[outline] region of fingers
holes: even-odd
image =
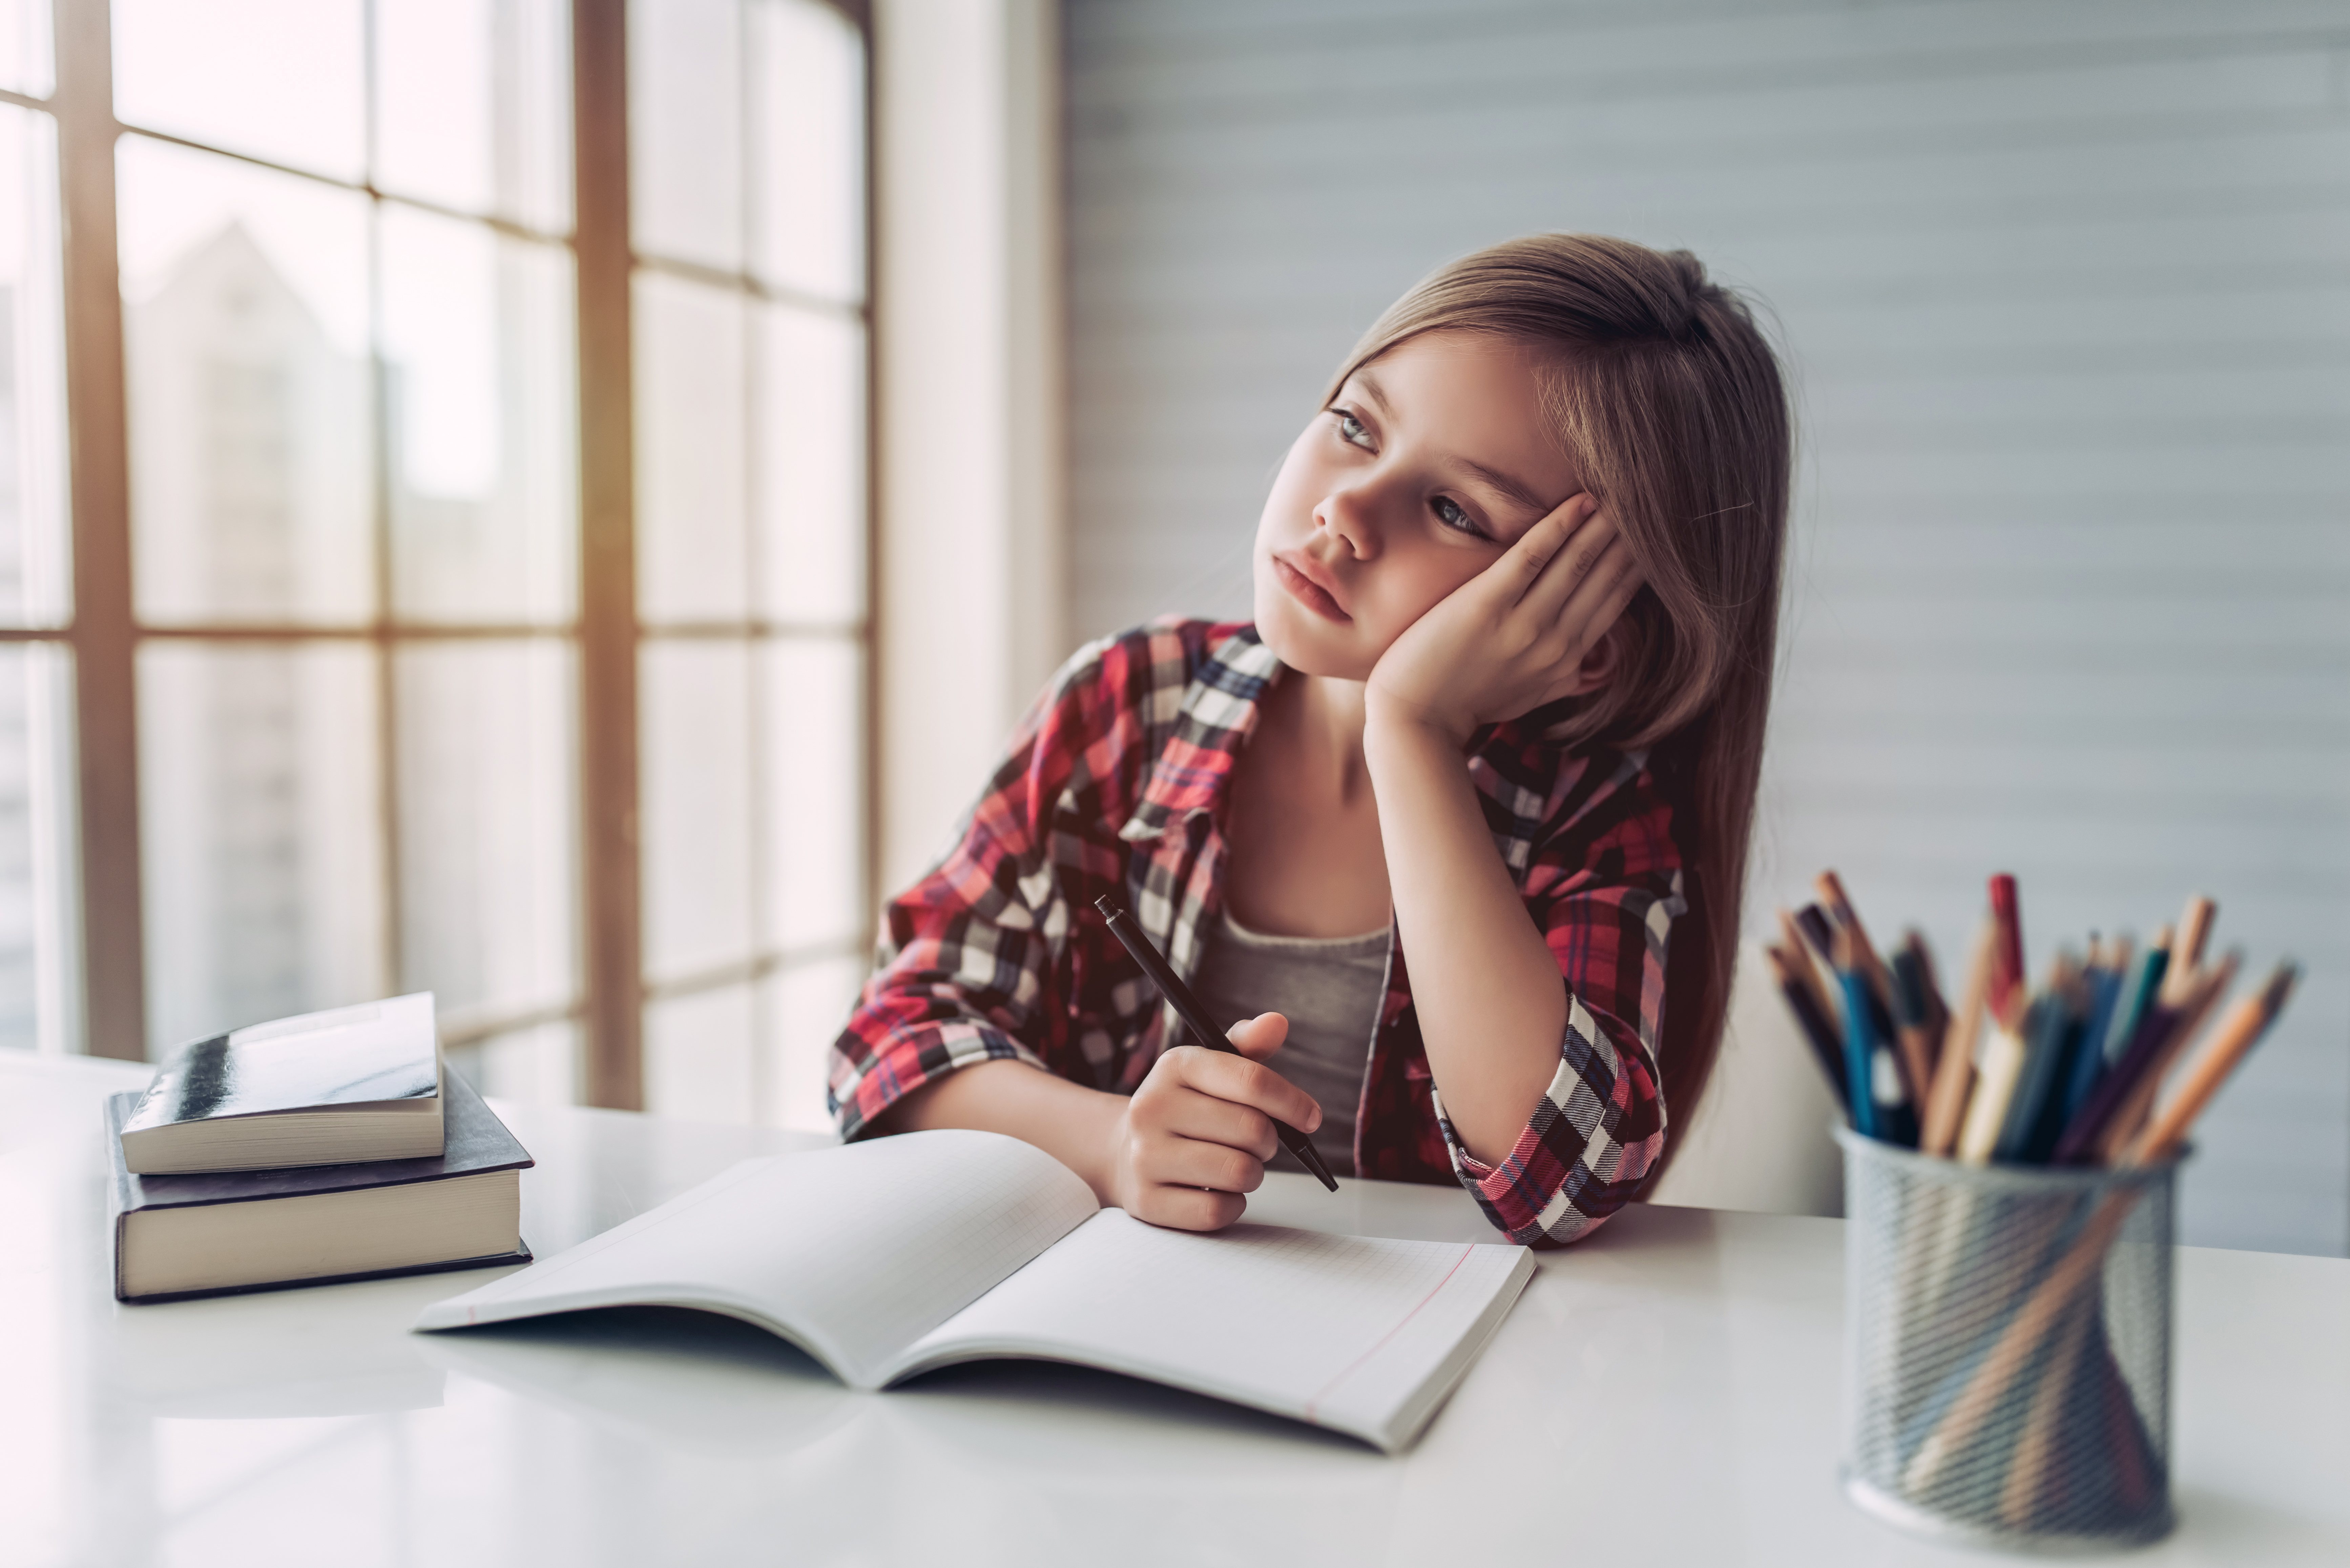
[[[1160,1062],[1183,1084],[1207,1096],[1249,1107],[1310,1134],[1321,1121],[1320,1108],[1311,1096],[1267,1066],[1248,1059],[1191,1047],[1180,1047],[1167,1053]]]
[[[1217,1230],[1238,1220],[1246,1206],[1242,1195],[1262,1185],[1265,1162],[1280,1146],[1271,1118],[1276,1116],[1307,1130],[1318,1126],[1322,1115],[1315,1100],[1268,1067],[1245,1058],[1186,1045],[1166,1052],[1131,1100],[1121,1123],[1118,1189],[1128,1212],[1155,1224],[1196,1231]],[[1287,1024],[1279,1014],[1265,1014],[1233,1027],[1233,1039],[1276,1045]]]
[[[1270,1117],[1257,1110],[1179,1085],[1145,1106],[1145,1118],[1150,1129],[1162,1134],[1221,1145],[1250,1154],[1258,1160],[1269,1159],[1280,1144]]]
[[[1144,1176],[1153,1183],[1195,1189],[1206,1189],[1238,1194],[1255,1190],[1263,1181],[1265,1161],[1245,1151],[1217,1143],[1176,1137],[1155,1140],[1148,1155]]]
[[[1552,566],[1593,531],[1589,525],[1600,509],[1598,500],[1587,493],[1577,493],[1552,511],[1511,546],[1504,559],[1513,564],[1513,600],[1523,599],[1549,576]],[[1601,518],[1607,531],[1612,531],[1612,523]]]
[[[1553,623],[1567,641],[1562,657],[1577,658],[1596,645],[1622,614],[1643,584],[1626,542],[1618,536],[1611,541],[1560,607]]]
[[[1277,1052],[1285,1041],[1287,1027],[1285,1016],[1277,1012],[1269,1012],[1235,1023],[1227,1033],[1228,1039],[1250,1059],[1262,1061]]]
[[[1246,1210],[1246,1199],[1235,1193],[1171,1186],[1159,1186],[1143,1192],[1129,1211],[1137,1218],[1158,1226],[1197,1231],[1213,1231],[1235,1222]]]
[[[1613,516],[1603,511],[1590,516],[1545,557],[1543,570],[1527,587],[1520,600],[1521,607],[1546,626],[1572,597],[1614,552],[1617,559],[1627,559]]]

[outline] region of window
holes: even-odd
[[[866,916],[862,773],[865,671],[863,40],[841,14],[815,4],[671,0],[630,8],[629,38],[637,528],[646,1091],[649,1108],[702,1118],[723,1116],[745,1093],[768,1120],[795,1121],[823,1096],[821,1045],[838,1027],[863,971]]]
[[[138,1055],[215,1028],[403,990],[436,991],[447,1044],[489,1091],[639,1105],[731,1119],[820,1119],[822,1049],[855,987],[866,925],[864,36],[858,21],[816,0],[525,0],[57,1],[54,24],[41,0],[0,0],[0,1044]]]

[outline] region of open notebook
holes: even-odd
[[[655,1304],[702,1308],[753,1322],[800,1345],[852,1386],[875,1389],[947,1364],[993,1357],[1035,1357],[1083,1364],[1168,1384],[1343,1431],[1392,1452],[1412,1441],[1498,1326],[1535,1266],[1519,1246],[1366,1239],[1245,1224],[1209,1236],[1157,1229],[1097,1205],[1087,1184],[1049,1156],[1010,1137],[936,1130],[748,1162],[593,1240],[425,1311],[416,1326],[439,1331],[602,1306]]]

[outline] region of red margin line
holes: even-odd
[[[1328,1393],[1381,1349],[1393,1338],[1444,1288],[1471,1253],[1474,1244],[1469,1244],[1442,1279],[1377,1342],[1329,1380],[1305,1403],[1305,1411],[1306,1420],[1315,1421],[1318,1405]]]

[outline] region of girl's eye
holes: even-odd
[[[1456,502],[1446,496],[1437,496],[1430,504],[1441,524],[1447,527],[1481,538],[1489,537],[1472,517]]]
[[[1336,410],[1335,413],[1341,438],[1350,443],[1367,450],[1370,444],[1369,432],[1356,415],[1345,410]]]

